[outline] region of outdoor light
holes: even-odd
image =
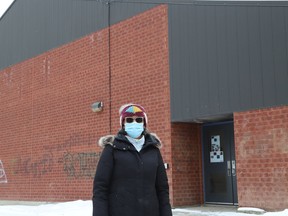
[[[103,102],[96,102],[91,105],[91,110],[94,112],[99,112],[103,110]]]

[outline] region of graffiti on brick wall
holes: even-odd
[[[43,153],[39,155],[38,154],[28,155],[21,155],[11,160],[12,174],[17,175],[29,175],[38,178],[51,173],[57,169],[58,170],[59,168],[63,170],[65,175],[72,178],[93,178],[95,173],[96,167],[101,153],[89,152],[73,152],[73,147],[86,146],[92,146],[95,142],[95,137],[91,135],[92,136],[82,136],[78,134],[72,134],[69,138],[61,143],[54,145],[47,145],[43,146]]]
[[[100,155],[100,153],[88,152],[77,153],[73,153],[65,152],[63,156],[58,162],[63,164],[63,169],[65,173],[66,173],[68,177],[77,178],[93,178],[95,174],[96,166],[98,162]]]
[[[12,167],[14,175],[31,175],[34,177],[41,177],[50,173],[51,173],[57,164],[55,162],[57,161],[63,168],[64,173],[69,177],[78,178],[93,178],[95,173],[96,167],[101,153],[89,152],[85,152],[69,153],[65,152],[63,156],[62,156],[56,161],[52,153],[45,153],[40,157],[36,158],[26,157],[27,158],[19,157],[16,159],[12,160]],[[0,167],[0,178],[1,176],[1,165]]]
[[[79,134],[72,134],[68,139],[63,142],[56,145],[51,146],[47,145],[43,148],[47,151],[52,151],[50,152],[58,151],[56,152],[63,151],[63,150],[68,152],[71,148],[75,147],[84,146],[90,146],[95,144],[95,137],[91,135],[87,136],[82,136]]]
[[[25,158],[19,157],[16,159],[12,161],[13,171],[14,174],[32,175],[35,177],[40,177],[51,172],[52,172],[54,160],[53,159],[53,154],[51,153],[44,153],[41,157],[33,158],[29,157]]]
[[[2,161],[0,159],[0,183],[7,183],[7,181],[8,183],[7,178],[4,168]]]

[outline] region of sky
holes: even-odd
[[[67,202],[52,204],[45,204],[33,206],[23,205],[0,205],[0,215],[3,216],[77,216],[81,215],[86,216],[92,216],[92,200],[86,201],[78,200],[76,201]],[[173,210],[173,216],[190,216],[194,215],[201,216],[255,216],[260,214],[250,214],[235,212],[212,212],[202,211],[197,208],[196,210],[190,209],[186,209],[177,208]],[[288,216],[288,209],[280,212],[269,212],[261,214],[263,216]]]
[[[13,2],[15,0],[0,0],[0,19],[2,16],[8,8]]]

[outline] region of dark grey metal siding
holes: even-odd
[[[47,51],[51,49],[72,41],[86,35],[104,28],[108,26],[108,6],[105,1],[85,0],[16,0],[13,5],[0,21],[0,70],[4,68]],[[144,11],[156,5],[127,3],[113,3],[111,7],[111,24],[114,24],[138,13]]]
[[[0,22],[0,45],[1,49],[0,54],[0,69],[4,68],[10,65],[44,52],[50,49],[73,40],[87,34],[107,26],[107,8],[104,4],[93,1],[58,0],[57,0],[17,0]]]
[[[138,14],[144,11],[152,8],[158,5],[153,4],[143,3],[140,4],[136,2],[136,3],[132,1],[131,3],[119,2],[113,2],[112,0],[111,7],[111,12],[110,10],[111,18],[111,23],[112,25],[128,18]]]
[[[171,105],[172,121],[191,121],[203,118],[222,116],[233,112],[288,104],[288,7],[279,2],[272,6],[258,4],[250,5],[209,5],[169,5],[169,39],[171,91]]]

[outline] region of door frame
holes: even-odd
[[[204,204],[214,204],[227,205],[231,205],[238,206],[238,201],[236,204],[234,200],[233,203],[214,202],[206,202],[206,186],[205,181],[206,183],[205,166],[205,161],[204,142],[204,127],[211,126],[215,126],[220,125],[227,124],[231,123],[234,124],[234,121],[232,120],[228,120],[224,121],[210,122],[204,123],[202,124],[201,133],[201,138],[202,156],[202,173],[203,179],[202,177],[203,193],[203,200]],[[232,188],[232,193],[235,193],[235,189],[236,188]],[[234,140],[234,152],[235,150],[235,138]],[[237,180],[237,176],[236,179],[236,186],[237,186]],[[236,167],[236,174],[237,172],[237,165]],[[238,193],[236,192],[236,194],[237,195]],[[236,154],[235,151],[234,154]],[[232,194],[233,196],[235,195],[233,194]],[[233,132],[234,134],[234,129]],[[236,190],[237,191],[237,187]]]

